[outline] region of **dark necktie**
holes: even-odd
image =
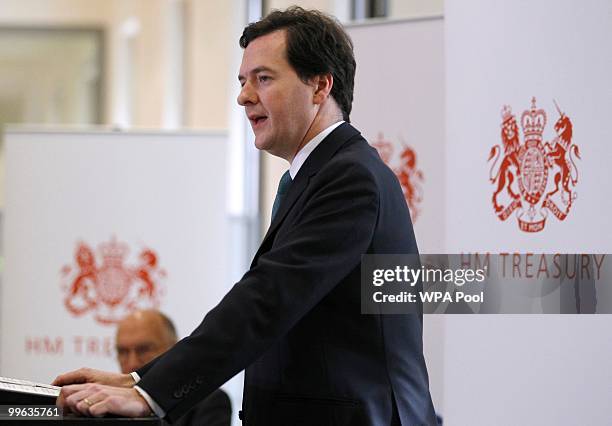
[[[275,217],[285,196],[288,192],[292,182],[292,180],[288,169],[282,176],[279,182],[277,193],[273,205],[271,218],[273,221]]]

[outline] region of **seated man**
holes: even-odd
[[[123,319],[118,325],[116,336],[116,347],[118,359],[122,373],[132,373],[153,359],[171,348],[177,341],[177,337],[175,327],[169,318],[161,312],[154,310],[143,310],[134,312]],[[231,406],[229,398],[225,392],[218,389],[179,419],[174,425],[223,426],[229,426],[231,422]]]

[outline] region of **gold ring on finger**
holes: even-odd
[[[83,401],[84,402],[90,407],[94,404],[94,403],[89,400],[88,398],[84,398]]]

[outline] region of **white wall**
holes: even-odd
[[[444,0],[388,0],[388,12],[390,17],[395,19],[408,18],[413,18],[442,15],[444,11]]]
[[[238,70],[232,68],[232,58],[240,49],[238,43],[239,34],[233,22],[246,22],[246,15],[242,17],[240,11],[244,9],[238,6],[239,0],[218,2],[191,0],[186,4],[187,14],[186,22],[187,34],[186,104],[187,110],[186,124],[189,126],[207,128],[225,128],[229,127],[228,112],[231,105],[237,102],[231,95],[232,88],[239,87],[237,78]]]

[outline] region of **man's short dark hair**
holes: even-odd
[[[248,25],[240,38],[240,47],[245,48],[255,39],[278,30],[286,30],[287,38],[287,59],[302,81],[306,82],[313,77],[329,73],[333,78],[333,84],[331,94],[342,111],[344,120],[349,122],[349,116],[352,108],[354,81],[356,65],[353,53],[353,46],[352,41],[339,22],[330,16],[316,10],[305,10],[301,7],[293,6],[284,11],[275,10],[259,21]]]

